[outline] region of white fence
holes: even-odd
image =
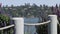
[[[11,19],[14,20],[15,24],[8,26],[1,28],[0,29],[1,30],[9,28],[15,26],[16,30],[15,34],[24,34],[24,25],[42,25],[48,23],[48,34],[57,34],[57,22],[58,24],[57,16],[55,15],[49,15],[47,16],[51,19],[50,20],[42,23],[36,23],[34,24],[24,23],[24,18],[20,17],[15,17]]]

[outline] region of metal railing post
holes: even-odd
[[[48,24],[48,34],[57,34],[57,15],[50,15],[47,17],[49,17],[51,22]]]
[[[14,17],[16,18],[11,18],[14,20],[15,24],[15,31],[16,29],[15,34],[24,34],[24,19],[20,17]]]

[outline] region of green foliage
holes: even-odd
[[[4,27],[5,26],[10,25],[10,18],[8,16],[0,14],[0,27]],[[13,28],[11,28],[6,30],[2,30],[1,29],[0,34],[11,34],[13,32]],[[2,24],[3,24],[3,25],[2,26]]]
[[[48,34],[48,25],[46,24],[44,25],[36,26],[36,32],[39,34]]]
[[[2,21],[8,23],[10,19],[8,16],[0,14],[0,21]]]

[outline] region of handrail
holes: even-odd
[[[4,27],[0,28],[0,30],[8,29],[9,28],[14,26],[14,24]]]
[[[50,22],[50,20],[45,22],[39,23],[24,23],[24,25],[32,25],[30,26],[37,25],[41,25],[46,24]],[[0,28],[0,30],[8,29],[9,28],[14,26],[14,24],[4,27]]]
[[[24,25],[41,25],[46,24],[50,22],[50,20],[45,22],[39,23],[34,23],[36,24],[32,23],[34,24],[28,23],[24,23]],[[4,27],[0,28],[0,30],[8,29],[9,28],[14,26],[14,24]],[[58,22],[59,26],[60,26],[60,24]]]
[[[39,23],[24,23],[24,25],[41,25],[46,24],[50,22],[50,20],[45,22]]]
[[[24,25],[42,25],[50,22],[50,19],[49,21],[41,23],[30,24],[28,23],[24,23]],[[0,30],[8,29],[9,28],[14,26],[14,24],[4,27],[0,28]]]

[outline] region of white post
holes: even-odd
[[[24,19],[20,17],[21,18],[18,17],[14,17],[16,18],[11,18],[14,20],[15,24],[15,30],[16,28],[15,34],[24,34]]]
[[[51,21],[48,25],[48,34],[57,34],[57,15],[49,15],[50,21]]]

